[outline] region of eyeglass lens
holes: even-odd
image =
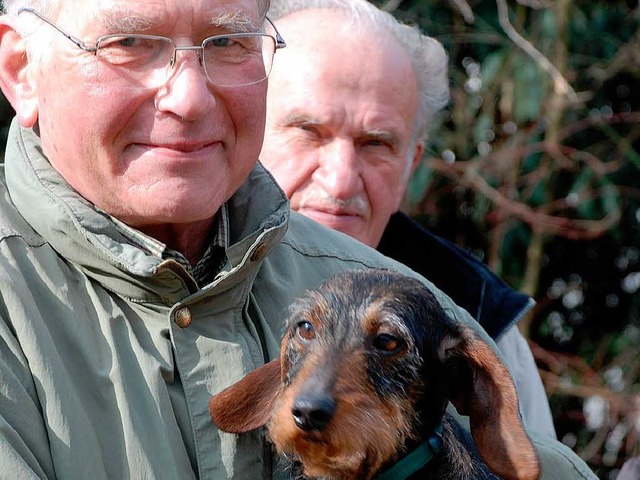
[[[170,38],[147,35],[109,35],[98,40],[97,47],[97,55],[104,61],[127,70],[133,78],[147,86],[154,87],[164,83],[171,74],[174,61],[179,61],[177,56],[187,54],[183,50],[194,50],[198,57],[208,79],[213,84],[219,86],[235,86],[252,84],[262,81],[269,75],[275,51],[275,41],[272,36],[261,34],[234,34],[226,36],[216,36],[205,40],[201,46],[177,46]]]

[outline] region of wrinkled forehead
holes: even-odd
[[[401,97],[407,99],[407,103],[417,103],[417,83],[411,60],[406,51],[393,36],[390,32],[367,24],[354,28],[354,24],[343,19],[344,14],[338,10],[316,9],[296,12],[277,20],[278,29],[287,41],[287,48],[281,51],[274,61],[273,72],[273,83],[286,84],[287,88],[310,89],[307,85],[314,84],[314,88],[321,88],[332,81],[341,86],[346,85],[365,94],[368,99],[379,93],[384,104],[389,100],[388,94],[397,93],[397,85],[403,85]]]
[[[133,2],[129,0],[99,0],[91,3],[84,0],[58,0],[56,17],[91,24],[87,27],[95,26],[110,29],[124,25],[132,24],[137,28],[146,23],[150,29],[157,25],[183,24],[195,26],[211,24],[222,26],[227,23],[234,24],[243,24],[242,29],[250,29],[254,30],[260,27],[268,8],[269,0],[137,0]]]

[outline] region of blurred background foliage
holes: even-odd
[[[411,184],[404,208],[428,227],[473,252],[514,287],[535,297],[538,305],[521,326],[532,347],[548,393],[559,438],[577,452],[602,479],[614,479],[623,461],[640,453],[640,32],[640,8],[637,1],[563,0],[372,0],[404,21],[413,22],[443,43],[450,54],[452,101],[433,130],[428,151]],[[13,112],[4,99],[0,98],[0,146],[4,141]]]
[[[451,101],[438,125],[434,126],[425,160],[413,178],[405,209],[426,226],[473,252],[514,287],[534,297],[538,305],[521,326],[534,352],[551,404],[559,439],[576,451],[602,479],[615,479],[623,461],[640,453],[640,32],[640,8],[637,1],[555,0],[388,0],[374,2],[404,21],[418,24],[423,30],[440,40],[450,54]]]

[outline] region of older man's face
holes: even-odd
[[[398,209],[405,190],[413,160],[421,154],[421,146],[411,145],[411,134],[417,107],[417,83],[409,58],[392,38],[354,35],[339,28],[342,22],[339,15],[325,11],[306,11],[282,19],[277,23],[289,46],[275,59],[269,86],[267,105],[267,126],[261,159],[290,198],[292,208],[321,223],[350,235],[371,246],[377,246],[389,218]]]
[[[220,206],[241,184],[257,159],[263,137],[266,82],[240,87],[216,87],[208,83],[195,51],[178,51],[176,64],[165,82],[152,88],[130,76],[125,68],[112,65],[78,48],[45,23],[38,28],[51,30],[43,37],[49,41],[37,48],[47,49],[33,72],[38,101],[37,123],[45,152],[53,165],[78,192],[105,211],[134,226],[200,221],[212,217]],[[259,12],[256,0],[105,0],[94,2],[84,1],[65,2],[55,23],[89,45],[102,35],[118,33],[140,33],[170,37],[179,45],[198,45],[206,37],[236,30],[235,22],[248,20],[259,26]]]

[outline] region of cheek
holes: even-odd
[[[219,114],[225,117],[224,122],[230,121],[226,146],[228,166],[232,177],[228,185],[227,198],[231,196],[235,190],[244,180],[257,161],[263,141],[266,109],[265,105],[266,89],[262,84],[258,84],[219,93],[218,108],[223,108],[225,112]]]
[[[101,64],[96,61],[87,62],[89,61],[80,64],[78,68],[80,77],[82,80],[82,87],[79,89],[88,101],[101,100],[105,99],[109,94],[110,90],[108,86],[110,82],[107,81],[107,72],[104,64]]]
[[[292,142],[288,142],[284,135],[267,130],[263,147],[260,158],[264,166],[270,171],[289,198],[301,188],[308,184],[315,168],[316,163],[313,155],[303,149],[298,147]]]
[[[138,130],[142,127],[140,120],[141,106],[149,97],[140,91],[129,88],[118,87],[118,79],[103,73],[100,67],[82,62],[74,72],[73,80],[70,75],[70,69],[60,72],[59,76],[51,74],[53,68],[42,73],[40,95],[39,127],[44,150],[54,166],[72,187],[89,198],[98,185],[104,185],[109,177],[120,174],[124,164],[120,161],[125,140],[122,132]],[[153,101],[147,102],[153,108]]]
[[[42,70],[39,80],[40,90],[39,94],[40,104],[39,125],[42,133],[57,149],[66,144],[74,143],[73,149],[87,149],[91,145],[103,143],[113,143],[113,138],[103,138],[109,135],[113,136],[126,125],[130,116],[126,113],[135,111],[134,105],[139,104],[140,95],[129,90],[117,89],[102,67],[94,61],[86,61],[72,68],[62,69],[56,66]]]
[[[273,175],[279,185],[288,197],[291,197],[297,190],[299,185],[303,183],[300,175],[301,171],[295,168],[295,163],[284,151],[276,155],[280,155],[279,159],[266,165],[266,167]]]
[[[260,84],[252,85],[234,89],[225,90],[219,92],[220,100],[218,103],[225,106],[229,116],[235,128],[237,136],[241,139],[244,137],[253,144],[257,145],[256,157],[262,144],[265,126],[266,108],[266,81]]]
[[[400,179],[397,175],[395,176],[390,172],[385,177],[383,168],[377,171],[370,169],[376,175],[369,175],[365,181],[367,197],[370,203],[370,217],[367,223],[365,237],[361,240],[365,243],[375,248],[378,244],[386,227],[389,220],[390,216],[399,210],[403,196],[404,186],[399,185]]]
[[[364,178],[367,193],[374,215],[387,216],[394,212],[398,209],[403,197],[404,191],[406,186],[402,180],[400,171],[396,169],[387,169],[383,168],[377,169],[372,168]]]

